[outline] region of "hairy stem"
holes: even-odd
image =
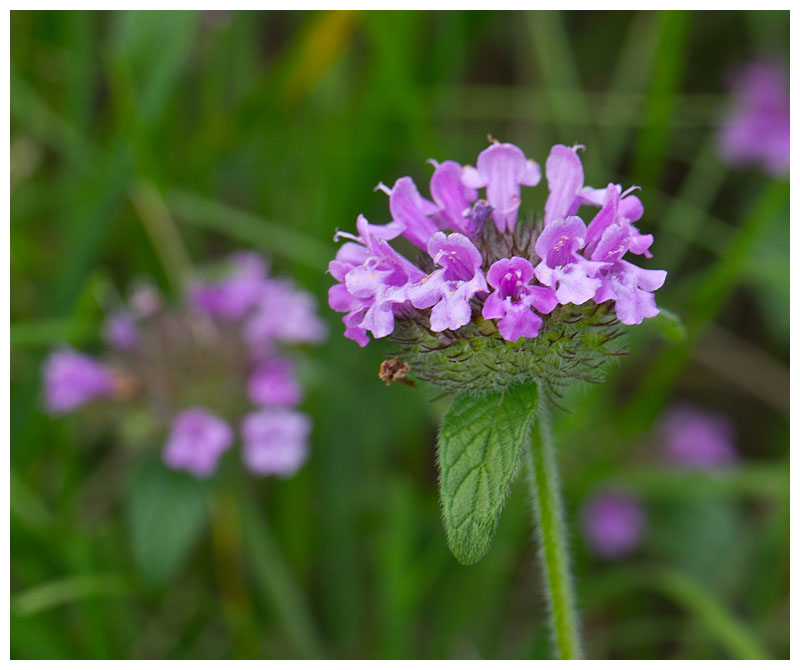
[[[569,563],[558,475],[554,451],[546,392],[540,387],[539,408],[535,419],[529,447],[525,452],[528,469],[528,478],[535,515],[534,524],[537,530],[545,588],[547,595],[555,643],[559,656],[563,659],[577,659],[581,657],[581,649]]]

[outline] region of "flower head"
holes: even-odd
[[[72,411],[95,399],[112,396],[115,388],[114,376],[110,369],[93,358],[70,349],[62,349],[54,352],[46,359],[44,366],[45,404],[48,411],[54,414],[60,414]]]
[[[431,200],[425,197],[409,177],[399,178],[391,189],[379,185],[388,195],[392,221],[385,225],[371,225],[361,215],[357,222],[358,236],[339,232],[335,237],[347,239],[328,268],[337,283],[329,290],[329,305],[344,315],[345,335],[365,347],[370,332],[376,338],[389,337],[402,348],[394,353],[401,365],[417,377],[452,390],[503,389],[513,384],[542,378],[557,386],[571,379],[596,380],[597,358],[620,353],[618,323],[635,324],[658,313],[653,293],[664,282],[666,272],[637,267],[627,260],[626,253],[651,257],[652,235],[642,234],[634,224],[645,212],[639,197],[613,182],[602,189],[586,186],[577,147],[554,146],[546,162],[548,196],[542,224],[519,219],[522,186],[537,186],[542,176],[538,165],[512,144],[493,143],[478,155],[475,168],[452,161],[435,162],[430,185]],[[392,249],[393,239],[403,236],[424,251],[413,263]],[[582,207],[596,209],[588,227],[578,213]]]
[[[664,416],[660,428],[667,460],[676,465],[692,469],[712,469],[732,465],[738,458],[735,446],[733,425],[727,417],[711,413],[686,405],[672,407]]]
[[[45,397],[48,410],[57,414],[72,410],[95,398],[111,396],[124,407],[143,403],[153,431],[167,433],[162,458],[168,466],[204,478],[213,475],[223,452],[232,446],[236,436],[233,426],[248,427],[242,434],[245,464],[256,474],[288,474],[298,468],[307,457],[310,420],[294,409],[302,402],[303,389],[295,373],[294,361],[300,357],[288,351],[292,345],[317,341],[325,336],[325,326],[316,313],[314,299],[288,280],[267,277],[265,263],[252,253],[241,253],[226,260],[222,278],[192,284],[180,305],[169,306],[154,289],[138,289],[129,300],[129,305],[111,316],[106,325],[106,339],[114,351],[114,372],[100,362],[71,350],[55,351],[44,367]],[[370,239],[370,250],[382,249],[380,240]],[[361,258],[367,254],[366,247],[353,243]],[[266,434],[263,428],[268,415],[274,427]],[[287,421],[285,429],[277,424]]]
[[[632,496],[620,493],[608,493],[592,497],[585,505],[582,512],[583,530],[586,542],[592,551],[600,557],[608,559],[619,559],[635,550],[642,541],[646,528],[646,516],[641,503]]]

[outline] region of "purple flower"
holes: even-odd
[[[556,295],[560,304],[572,303],[579,305],[594,297],[601,284],[601,280],[595,277],[604,264],[587,260],[577,252],[585,246],[586,226],[578,216],[570,216],[565,219],[557,219],[546,224],[535,245],[535,250],[541,261],[535,270],[536,277],[544,285],[555,289]]]
[[[718,140],[720,152],[724,160],[730,164],[758,163],[772,176],[788,173],[790,160],[790,109],[788,79],[786,71],[780,66],[764,63],[751,63],[736,72],[733,88],[734,107],[728,119],[721,128]]]
[[[598,556],[608,559],[620,558],[636,549],[641,542],[646,529],[646,518],[644,510],[640,502],[634,498],[624,494],[616,493],[599,495],[590,499],[583,508],[582,516],[584,536],[589,547]]]
[[[244,335],[257,357],[271,352],[274,342],[289,343],[317,343],[327,336],[327,328],[316,313],[316,300],[308,293],[296,288],[292,281],[280,279],[269,279],[262,282],[259,296],[244,324]]]
[[[734,429],[732,423],[724,416],[710,413],[688,406],[677,406],[667,412],[661,424],[661,430],[667,459],[680,466],[696,469],[711,469],[730,465],[739,459],[735,448]]]
[[[446,329],[457,329],[469,323],[471,319],[471,309],[469,301],[477,292],[488,292],[485,278],[481,269],[482,258],[480,253],[468,238],[459,233],[445,234],[437,231],[429,241],[427,249],[436,264],[442,267],[420,279],[408,289],[408,297],[414,306],[421,309],[433,307],[430,319],[431,331],[440,332]]]
[[[575,215],[581,203],[580,198],[584,183],[584,176],[582,164],[575,148],[570,148],[563,145],[556,145],[552,148],[545,164],[545,169],[549,193],[545,206],[544,222],[545,226],[556,220],[568,218]]]
[[[163,457],[166,464],[176,470],[185,470],[200,478],[207,478],[216,470],[219,459],[223,452],[232,446],[234,432],[226,422],[203,408],[195,407],[183,411],[173,418],[171,432],[166,445]]]
[[[476,163],[476,168],[465,166],[462,173],[463,184],[470,188],[486,188],[487,200],[493,211],[494,222],[499,232],[514,231],[520,203],[520,185],[535,186],[541,181],[541,171],[538,164],[526,158],[523,152],[516,146],[508,143],[495,143],[480,153]]]
[[[112,314],[106,319],[104,335],[104,339],[109,346],[119,351],[129,351],[133,349],[138,345],[139,339],[138,331],[134,320],[130,313],[126,311],[119,311]]]
[[[435,216],[440,222],[442,228],[448,228],[454,231],[470,235],[471,223],[468,217],[472,204],[477,198],[476,190],[464,184],[461,177],[463,170],[462,166],[457,162],[448,160],[440,164],[434,161],[435,170],[430,182],[430,190],[434,201],[439,208],[439,212]]]
[[[345,336],[356,341],[362,347],[368,342],[367,330],[377,338],[385,337],[394,330],[394,308],[408,300],[407,291],[410,283],[423,279],[425,273],[390,247],[387,240],[396,237],[398,233],[396,228],[370,225],[362,214],[357,221],[358,237],[338,232],[339,237],[351,237],[355,242],[347,242],[340,248],[335,260],[329,264],[329,272],[339,283],[329,288],[329,304],[335,311],[347,313],[343,319],[346,327]]]
[[[631,222],[637,221],[643,216],[644,208],[639,198],[631,193],[640,187],[634,185],[622,193],[622,187],[618,184],[609,183],[607,187],[602,189],[597,189],[590,187],[583,187],[580,192],[579,199],[581,205],[587,205],[599,208],[610,208],[613,221],[623,218]]]
[[[516,256],[509,259],[501,259],[493,264],[487,274],[488,283],[496,290],[485,300],[482,312],[483,318],[499,319],[498,328],[501,335],[506,341],[514,341],[521,337],[535,338],[543,321],[531,308],[545,314],[551,312],[558,303],[555,293],[551,288],[529,285],[535,271],[528,260]]]
[[[239,320],[245,316],[260,298],[266,277],[266,266],[260,257],[252,253],[243,252],[230,257],[229,262],[231,269],[230,276],[214,282],[198,282],[190,288],[189,297],[191,304],[196,308],[212,317],[224,320]]]
[[[439,207],[434,203],[422,197],[413,181],[410,177],[402,177],[396,181],[393,187],[389,189],[381,182],[377,187],[389,195],[389,201],[390,211],[393,218],[393,223],[401,227],[403,236],[420,248],[425,249],[428,240],[439,228],[430,217],[439,212]]]
[[[601,264],[599,275],[601,284],[594,296],[595,302],[601,303],[607,300],[614,300],[617,318],[626,325],[640,324],[643,319],[656,316],[659,312],[652,293],[663,285],[667,275],[666,271],[644,269],[621,259],[627,251],[636,249],[645,253],[652,238],[640,235],[637,229],[622,218],[621,222],[609,224],[598,237],[599,228],[595,230],[591,259]],[[642,238],[651,238],[643,242]]]
[[[248,383],[248,391],[251,401],[258,405],[273,406],[290,406],[298,404],[302,397],[302,390],[295,377],[293,367],[290,361],[284,358],[271,358],[260,362],[250,376]]]
[[[114,376],[110,369],[88,356],[69,349],[61,349],[50,354],[44,364],[45,405],[48,412],[55,414],[67,413],[97,398],[112,396],[115,389]]]
[[[263,475],[273,474],[287,476],[293,474],[307,459],[307,441],[311,428],[311,423],[306,415],[289,409],[264,409],[248,414],[242,422],[241,429],[244,447],[243,459],[248,468],[256,474]]]

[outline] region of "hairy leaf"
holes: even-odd
[[[510,482],[529,426],[537,408],[537,389],[535,385],[513,387],[504,392],[481,395],[460,394],[456,397],[444,418],[440,434],[439,461],[441,473],[440,486],[444,525],[451,551],[462,564],[469,565],[480,559],[487,551],[508,492]]]

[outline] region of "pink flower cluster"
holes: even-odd
[[[544,320],[540,317],[561,305],[613,301],[618,320],[631,326],[659,313],[652,293],[664,284],[666,271],[642,269],[624,258],[627,253],[649,257],[653,236],[641,234],[634,224],[644,215],[640,198],[616,184],[599,189],[586,186],[577,147],[553,146],[544,166],[549,195],[544,210],[544,227],[535,244],[536,258],[511,257],[498,260],[487,268],[482,267],[483,228],[491,220],[500,235],[514,233],[521,201],[521,186],[534,187],[541,181],[541,168],[513,144],[493,143],[478,156],[475,168],[450,161],[435,163],[430,183],[430,200],[421,195],[411,177],[402,177],[390,188],[379,185],[388,195],[392,221],[384,225],[371,225],[362,214],[356,222],[357,235],[339,232],[335,237],[347,239],[328,268],[337,283],[329,290],[329,304],[333,310],[344,313],[345,336],[365,347],[369,332],[378,339],[393,333],[396,318],[410,306],[419,310],[430,309],[430,331],[458,330],[472,321],[472,299],[478,297],[483,318],[496,320],[501,337],[509,341],[537,336]],[[388,242],[401,236],[427,253],[435,269],[427,273],[395,250]],[[587,224],[578,214],[582,205],[597,210]]]
[[[326,328],[315,312],[315,300],[286,280],[270,278],[263,260],[253,253],[240,253],[230,257],[225,275],[216,281],[194,282],[187,293],[188,309],[165,310],[157,293],[151,289],[134,294],[128,307],[110,316],[105,327],[106,342],[115,353],[113,366],[67,348],[54,351],[44,364],[45,406],[51,414],[64,414],[100,398],[125,397],[120,382],[132,379],[159,413],[169,413],[170,430],[163,453],[164,462],[174,469],[187,471],[198,477],[208,477],[216,470],[221,455],[233,445],[235,438],[234,424],[239,424],[245,466],[254,474],[287,476],[295,472],[307,458],[307,441],[312,426],[309,417],[295,409],[302,399],[302,388],[296,376],[294,362],[285,352],[285,345],[318,342],[326,336]],[[185,401],[195,380],[182,379],[181,371],[170,370],[171,362],[183,347],[191,350],[201,377],[209,360],[234,347],[228,358],[242,363],[223,370],[224,379],[203,380],[219,386],[236,401],[224,403],[225,409],[215,409],[213,392],[205,404]],[[245,407],[249,403],[253,406],[241,416],[226,409],[232,405]]]

